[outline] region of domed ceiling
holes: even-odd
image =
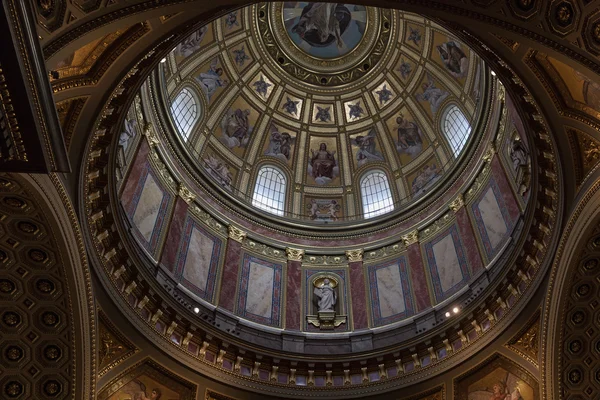
[[[194,97],[197,106],[192,126],[182,134],[183,141],[202,172],[211,177],[224,191],[247,203],[269,210],[270,206],[253,197],[257,175],[263,166],[275,167],[285,180],[287,190],[281,195],[285,205],[279,214],[289,217],[329,222],[353,219],[358,216],[373,216],[402,208],[421,199],[453,171],[471,132],[480,120],[481,107],[478,101],[482,86],[483,63],[471,50],[443,28],[418,15],[398,11],[335,3],[286,2],[254,5],[233,12],[199,29],[176,47],[163,65],[169,100],[174,102],[184,89]],[[359,182],[372,170],[388,181],[390,198],[378,201],[366,211]],[[443,131],[444,120],[450,109],[460,112],[454,123],[465,127],[452,144]]]

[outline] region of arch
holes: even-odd
[[[191,134],[193,127],[199,118],[199,103],[192,89],[185,87],[177,95],[172,102],[170,108],[172,117],[178,132],[183,140],[187,141]]]
[[[441,129],[453,153],[454,157],[458,157],[462,151],[471,133],[471,126],[466,116],[456,104],[449,104],[444,110],[442,115],[441,124],[442,124]]]
[[[255,186],[252,199],[252,205],[273,214],[280,216],[284,216],[285,206],[285,200],[287,181],[284,173],[274,166],[266,165],[261,167],[257,174]]]
[[[363,176],[360,181],[360,189],[363,208],[363,214],[364,218],[370,218],[390,212],[394,209],[393,198],[387,176],[383,171],[379,170],[370,171]]]

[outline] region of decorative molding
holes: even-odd
[[[183,183],[180,183],[178,191],[178,196],[182,198],[187,204],[191,204],[196,198],[196,195],[189,190]]]
[[[345,254],[349,262],[359,262],[363,260],[364,249],[355,249],[353,250],[347,250]]]
[[[98,311],[98,334],[99,344],[98,349],[99,353],[98,358],[98,376],[100,377],[106,374],[123,361],[134,354],[138,351],[137,347],[127,339],[127,337],[120,332],[109,319],[107,315],[100,309]]]
[[[464,196],[460,193],[455,200],[454,200],[449,204],[449,208],[455,213],[457,213],[465,204]]]
[[[246,239],[247,233],[241,229],[233,225],[229,225],[228,228],[228,237],[240,243],[242,243]]]
[[[293,261],[302,261],[304,256],[305,252],[304,250],[291,248],[287,247],[289,248],[286,248],[286,253],[288,260]]]
[[[506,346],[539,368],[539,364],[540,322],[540,310],[538,310],[522,329],[508,342]]]
[[[401,238],[405,246],[407,247],[411,245],[419,242],[419,232],[418,230],[414,230],[402,236]]]

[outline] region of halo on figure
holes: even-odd
[[[323,287],[325,278],[326,279],[328,279],[330,283],[330,287],[334,288],[337,287],[338,283],[339,283],[337,278],[331,275],[321,275],[313,281],[313,283],[314,287],[319,288]]]

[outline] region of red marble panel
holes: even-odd
[[[483,267],[482,259],[479,250],[475,236],[475,233],[469,219],[468,213],[465,207],[462,207],[456,214],[456,219],[463,247],[465,249],[468,261],[473,275],[477,274]]]
[[[168,230],[168,234],[165,246],[161,258],[160,263],[170,271],[174,271],[177,258],[177,253],[187,214],[188,205],[181,197],[177,196],[173,214],[169,227],[165,228]]]
[[[412,282],[417,308],[417,312],[420,312],[431,307],[431,298],[427,281],[420,245],[417,243],[411,245],[407,247],[407,252],[409,263],[411,280]]]
[[[366,293],[366,286],[365,277],[363,271],[363,261],[358,261],[349,263],[352,312],[354,327],[355,330],[368,328],[367,304]]]
[[[225,309],[233,312],[235,303],[236,290],[238,285],[238,273],[240,264],[241,250],[241,244],[233,239],[228,239],[225,262],[221,279],[221,284],[219,300],[219,306]]]
[[[285,328],[288,330],[300,330],[301,310],[301,262],[288,260],[287,267],[286,301],[285,309],[286,317]]]
[[[128,209],[133,198],[137,187],[137,184],[142,174],[146,164],[149,151],[149,147],[146,140],[142,140],[139,147],[133,163],[130,168],[129,173],[123,185],[123,190],[120,198],[125,209]]]
[[[510,217],[513,222],[517,220],[520,214],[520,212],[518,204],[513,192],[507,179],[508,179],[498,157],[497,156],[493,158],[491,165],[493,176],[502,194],[505,205],[509,213]]]

